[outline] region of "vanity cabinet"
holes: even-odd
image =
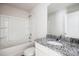
[[[62,56],[62,54],[49,48],[45,46],[42,46],[44,45],[37,43],[39,42],[35,42],[35,52],[36,56]]]

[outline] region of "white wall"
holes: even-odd
[[[54,13],[50,14],[52,15],[48,15],[48,19],[47,26],[48,24],[47,29],[47,33],[50,34],[55,35],[56,33],[55,34],[56,28],[56,24],[55,26],[56,22],[56,14]]]
[[[76,11],[68,14],[67,22],[66,26],[67,24],[67,30],[66,34],[68,34],[66,36],[70,37],[79,38],[79,11]]]
[[[26,18],[28,16],[28,12],[15,7],[9,6],[11,5],[0,4],[0,14],[3,15],[13,16],[17,17],[21,17]]]
[[[30,21],[31,19],[31,25],[30,23],[31,27],[30,28],[32,29],[30,30],[32,34],[32,39],[35,39],[45,37],[47,33],[47,8],[48,4],[44,4],[46,3],[42,4],[44,3],[40,4],[34,8],[31,12],[32,17],[31,17]]]
[[[59,35],[63,35],[65,31],[65,23],[63,22],[67,19],[66,15],[67,17],[66,10],[64,9],[60,10],[59,10],[52,14],[48,16],[48,34]],[[50,24],[49,25],[49,23],[50,23]]]
[[[1,44],[0,48],[3,48],[8,47],[22,43],[26,42],[28,40],[29,34],[29,21],[28,17],[29,13],[25,11],[14,7],[2,5],[0,5],[0,15],[4,15],[5,16],[0,16],[4,18],[2,20],[6,19],[8,22],[8,33],[6,34],[8,34],[7,38],[1,39],[0,42],[1,43],[0,46]]]

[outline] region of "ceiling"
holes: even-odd
[[[53,3],[49,5],[48,8],[48,12],[49,14],[61,9],[65,8],[72,5],[72,3]]]
[[[38,3],[5,3],[3,4],[8,5],[18,8],[28,11],[32,10],[34,7],[38,5]]]

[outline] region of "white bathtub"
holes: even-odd
[[[3,49],[0,49],[0,56],[18,56],[23,55],[24,50],[28,48],[28,47],[33,45],[33,42],[28,42],[18,45],[7,48]]]

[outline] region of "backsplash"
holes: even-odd
[[[46,38],[50,38],[53,39],[51,38],[57,39],[57,36],[56,35],[48,34],[47,33]]]
[[[70,38],[70,42],[73,43],[79,44],[79,39],[75,38]]]
[[[79,39],[77,38],[65,37],[60,40],[62,40],[72,43],[74,43],[79,44]],[[46,38],[57,39],[58,37],[58,36],[50,34],[47,34]]]

